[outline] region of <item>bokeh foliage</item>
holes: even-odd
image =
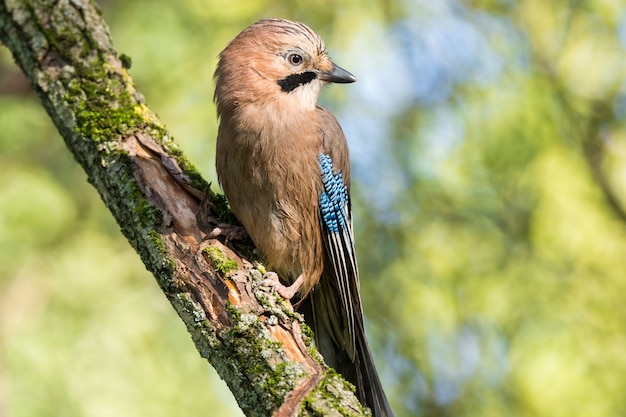
[[[614,416],[626,414],[626,294],[625,133],[626,2],[617,0],[333,1],[308,2],[180,0],[101,1],[101,5],[119,51],[133,57],[131,73],[150,106],[159,114],[195,165],[214,183],[213,152],[217,123],[212,102],[212,75],[218,53],[239,30],[261,17],[276,16],[305,21],[325,38],[332,57],[359,78],[355,85],[329,87],[321,101],[339,117],[352,149],[355,224],[368,329],[382,377],[398,416]],[[241,415],[224,385],[198,354],[185,330],[73,160],[33,94],[24,85],[6,50],[0,49],[0,285],[0,416]]]

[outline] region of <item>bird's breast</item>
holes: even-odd
[[[242,223],[259,249],[266,256],[269,266],[280,273],[294,278],[302,271],[301,260],[301,247],[309,245],[306,230],[319,230],[318,202],[321,185],[318,159],[323,140],[313,121],[304,117],[287,118],[268,109],[258,112],[258,120],[242,111],[234,126],[223,119],[220,127],[216,157],[218,175],[225,194],[235,214]]]

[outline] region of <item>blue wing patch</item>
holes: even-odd
[[[319,197],[320,209],[323,222],[331,233],[337,233],[341,230],[345,230],[348,222],[348,214],[347,214],[349,198],[347,188],[343,181],[341,172],[334,173],[331,159],[329,155],[320,154],[319,161],[322,174],[322,181],[324,186],[324,190]]]
[[[360,298],[358,286],[358,275],[350,209],[349,195],[347,185],[344,183],[342,173],[334,170],[332,160],[329,155],[320,153],[319,160],[323,189],[319,197],[319,213],[323,231],[323,236],[327,253],[332,264],[338,291],[343,311],[334,313],[344,317],[344,327],[340,326],[331,330],[331,335],[338,345],[342,345],[354,361],[355,349],[355,329],[357,318],[361,314]]]

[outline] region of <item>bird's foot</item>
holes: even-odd
[[[226,241],[227,242],[231,240],[243,240],[248,237],[248,233],[243,226],[227,224],[228,223],[222,223],[214,226],[212,230],[208,233],[207,238],[215,238],[219,236],[224,236]]]
[[[291,286],[286,286],[280,282],[278,275],[274,272],[269,271],[265,274],[262,281],[258,285],[270,288],[275,291],[280,295],[287,300],[289,300],[293,298],[300,288],[302,284],[304,279],[304,275],[302,273]]]

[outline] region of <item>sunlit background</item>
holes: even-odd
[[[218,52],[242,29],[262,17],[275,16],[304,21],[324,37],[333,60],[359,77],[356,84],[330,86],[320,101],[339,117],[352,150],[354,215],[367,328],[381,376],[397,416],[482,416],[609,417],[626,415],[626,82],[626,2],[617,0],[485,0],[327,1],[107,0],[100,3],[118,50],[133,58],[132,74],[140,90],[208,181],[216,181],[214,165],[216,126],[212,76]],[[185,329],[73,159],[5,48],[0,53],[0,417],[61,416],[242,416],[225,384],[197,353]]]

